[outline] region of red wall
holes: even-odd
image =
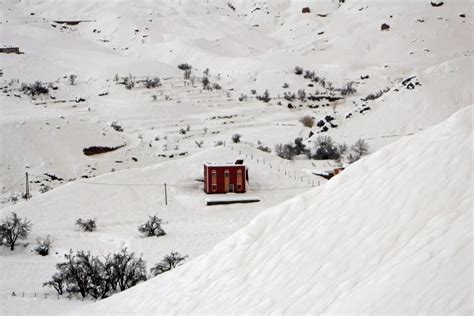
[[[204,189],[206,193],[227,193],[225,186],[225,180],[224,173],[227,169],[229,172],[229,184],[234,184],[234,192],[239,193],[244,193],[246,190],[246,168],[244,165],[224,166],[208,166],[204,165]],[[213,170],[216,170],[217,176],[217,190],[212,192],[211,180]],[[241,190],[237,190],[237,170],[242,170],[242,186]]]

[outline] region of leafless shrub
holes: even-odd
[[[294,70],[295,74],[298,75],[299,75],[303,74],[303,68],[299,66],[296,66]]]
[[[36,242],[37,240],[37,245],[35,249],[34,249],[36,253],[42,256],[46,256],[49,254],[49,250],[53,241],[52,237],[49,235],[47,235],[47,236],[43,238],[41,237],[37,237]]]
[[[138,227],[139,232],[143,233],[146,237],[150,237],[154,236],[158,237],[166,235],[166,233],[161,226],[163,222],[162,219],[159,218],[155,215],[151,216],[149,216],[149,218],[147,222],[143,224]]]
[[[83,232],[91,232],[95,231],[97,227],[95,219],[90,219],[84,220],[80,218],[78,219],[77,219],[75,224],[81,228]]]
[[[235,143],[240,143],[240,140],[242,136],[240,135],[242,134],[237,133],[235,134],[233,134],[231,138],[232,142]]]

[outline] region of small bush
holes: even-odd
[[[36,253],[42,256],[46,256],[49,254],[49,250],[53,240],[50,235],[48,235],[44,238],[39,237],[35,240],[37,241],[37,245],[35,249],[34,249]]]
[[[43,185],[45,186],[41,186],[39,190],[40,193],[45,193],[51,190],[52,188],[48,185]]]
[[[256,95],[257,91],[255,89],[251,89],[253,90],[250,90],[250,92],[252,95]]]
[[[284,83],[282,87],[282,88],[287,89],[285,88],[289,88],[289,84],[288,83]]]
[[[290,93],[284,92],[284,96],[283,96],[285,100],[290,101],[294,101],[296,99],[296,95],[294,93],[288,92]]]
[[[121,125],[118,125],[120,124],[116,121],[113,121],[110,126],[111,126],[115,131],[122,132],[124,131]]]
[[[8,217],[2,220],[2,224],[0,226],[0,234],[1,244],[9,246],[11,251],[13,251],[19,239],[26,239],[30,231],[31,231],[32,225],[28,219],[22,219],[14,212],[12,212],[10,217]]]
[[[294,147],[290,144],[276,144],[275,147],[275,152],[277,155],[278,156],[284,159],[291,160],[293,159],[296,153]]]
[[[155,276],[171,270],[173,269],[182,263],[188,256],[183,256],[177,252],[171,252],[169,255],[165,256],[163,260],[155,265],[152,269],[151,267],[151,273]]]
[[[315,72],[313,71],[314,72],[307,70],[306,70],[303,77],[306,79],[310,79],[312,80],[315,76]]]
[[[149,218],[147,222],[143,224],[138,227],[139,232],[143,234],[147,237],[151,237],[155,236],[158,237],[166,235],[166,233],[161,226],[163,222],[162,219],[159,218],[155,215],[151,216],[149,216]]]
[[[242,93],[241,94],[238,99],[240,102],[247,101],[248,98],[247,95],[246,95]]]
[[[357,92],[356,88],[354,86],[355,82],[353,81],[349,81],[351,82],[346,83],[340,91],[341,93],[341,95],[345,96],[353,94]]]
[[[339,159],[341,155],[340,154],[337,146],[334,142],[330,136],[319,136],[316,140],[315,148],[315,152],[312,156],[310,153],[310,158],[318,160],[324,160]]]
[[[303,144],[303,138],[299,137],[294,140],[294,149],[295,155],[299,155],[304,153],[308,153],[308,151],[305,144]]]
[[[260,96],[257,96],[256,99],[264,102],[267,103],[271,100],[268,90],[264,90],[266,91]]]
[[[314,117],[313,117],[309,115],[304,115],[300,120],[301,123],[305,126],[311,128],[314,126],[315,121]]]
[[[36,83],[30,84],[25,84],[23,83],[20,88],[20,91],[29,96],[34,96],[45,95],[49,93],[49,90],[42,82],[38,81],[34,82]]]
[[[134,78],[130,73],[128,77],[121,78],[123,79],[123,84],[125,85],[126,89],[130,90],[134,88],[135,86],[135,80]]]
[[[209,79],[207,78],[209,77],[204,76],[201,80],[201,82],[203,86],[203,88],[205,88],[209,87],[210,83]]]
[[[185,70],[183,71],[190,70],[192,69],[192,66],[186,63],[181,63],[183,64],[179,64],[177,67],[181,70]]]
[[[242,136],[240,135],[242,134],[237,133],[235,134],[233,134],[231,138],[232,142],[235,143],[240,143],[240,140]]]
[[[75,224],[83,231],[86,232],[91,232],[95,231],[97,227],[96,224],[96,220],[94,219],[90,219],[84,220],[80,218],[78,219],[77,219]]]
[[[150,89],[150,88],[154,88],[162,85],[161,84],[160,78],[156,77],[152,78],[147,78],[143,81],[145,88]]]
[[[296,66],[294,70],[295,74],[298,75],[299,75],[303,74],[303,68],[299,66]]]
[[[69,77],[70,86],[71,85],[75,85],[76,80],[77,76],[73,74],[72,73]]]
[[[372,93],[368,95],[364,98],[361,100],[367,101],[371,100],[375,100],[381,97],[382,95],[390,90],[390,88],[386,87],[388,88],[384,89],[378,91],[374,93]]]
[[[258,149],[265,152],[270,153],[271,151],[270,147],[266,146],[264,146],[260,140],[258,141],[257,142],[257,149]]]
[[[297,91],[298,97],[298,99],[303,102],[306,100],[306,93],[304,89],[300,89]]]
[[[213,89],[217,90],[221,90],[222,88],[219,84],[215,83],[213,83],[212,86]]]

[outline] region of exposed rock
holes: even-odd
[[[390,26],[388,24],[384,23],[381,25],[381,31],[385,31],[390,29]]]

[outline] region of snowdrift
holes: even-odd
[[[77,314],[110,314],[205,313],[222,314],[263,313],[289,314],[308,313],[360,313],[421,314],[472,313],[472,131],[473,106],[458,112],[446,121],[414,136],[405,138],[354,164],[324,186],[294,198],[257,216],[250,224],[219,244],[209,253],[189,262],[177,269],[99,303],[91,304]]]

